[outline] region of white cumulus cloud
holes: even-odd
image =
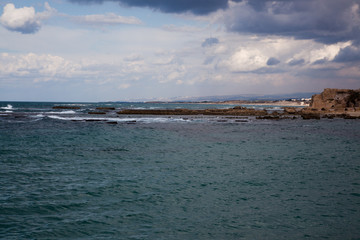
[[[30,7],[16,8],[14,4],[10,3],[6,4],[4,7],[3,13],[0,18],[0,22],[7,30],[19,32],[25,34],[29,34],[37,32],[41,26],[41,21],[50,17],[55,10],[51,8],[49,4],[46,1],[45,6],[45,12],[36,13],[34,8]]]
[[[54,79],[73,76],[81,72],[81,65],[68,61],[61,57],[48,54],[39,55],[32,53],[20,55],[13,55],[6,53],[2,53],[0,56],[0,76],[6,77],[15,76],[24,76],[33,77],[41,81],[47,81],[50,77],[50,79]]]
[[[262,67],[265,67],[268,59],[268,57],[264,56],[261,52],[255,49],[250,49],[242,48],[244,49],[240,49],[233,54],[230,58],[230,59],[226,64],[232,72],[251,71],[255,70]]]

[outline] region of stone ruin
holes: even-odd
[[[321,110],[335,111],[350,110],[360,110],[360,89],[355,90],[347,89],[334,89],[326,88],[322,93],[318,94],[312,96],[312,99],[310,104],[310,108]]]

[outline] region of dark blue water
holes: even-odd
[[[86,121],[98,116],[86,116],[86,109],[93,109],[98,104],[86,105],[79,110],[53,110],[50,103],[16,104],[2,103],[0,118],[0,239],[360,239],[360,121],[339,119],[267,121],[248,118],[243,121],[236,121],[230,118],[198,117],[119,116],[111,112],[98,118],[106,119],[98,122]],[[158,107],[152,105],[134,107]],[[107,124],[111,120],[119,124]]]

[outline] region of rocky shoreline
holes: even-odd
[[[289,119],[302,119],[306,120],[311,119],[317,119],[326,118],[331,119],[335,118],[352,119],[360,119],[360,90],[340,89],[326,89],[320,94],[313,95],[310,103],[307,107],[295,105],[295,107],[288,104],[284,105],[279,104],[280,101],[273,102],[273,105],[281,106],[283,108],[279,111],[269,111],[262,109],[257,109],[241,106],[237,106],[233,108],[223,109],[202,109],[198,110],[188,109],[125,109],[118,111],[114,108],[98,107],[96,111],[88,112],[88,114],[97,115],[104,115],[110,112],[120,115],[165,115],[169,116],[176,115],[187,116],[202,115],[225,116],[233,116],[254,117],[257,119],[268,119],[272,120]],[[69,107],[55,106],[54,109],[79,109],[79,107],[73,106]],[[242,105],[254,105],[259,104],[258,102],[247,102]],[[271,105],[271,102],[267,102],[267,105]]]
[[[167,109],[159,110],[147,110],[127,109],[116,112],[120,115],[166,115],[170,116],[175,115],[180,115],[184,116],[189,115],[203,115],[226,116],[253,116],[257,119],[268,119],[272,120],[291,119],[296,119],[301,118],[305,120],[312,119],[331,118],[356,119],[360,119],[360,108],[356,112],[348,111],[329,111],[319,110],[312,108],[305,108],[285,107],[283,111],[277,111],[269,112],[265,110],[256,110],[251,108],[239,107],[224,109],[211,109],[197,110],[183,109],[165,110]]]
[[[294,107],[289,104],[280,105],[286,101],[279,101],[262,103],[254,102],[256,103],[243,102],[243,105],[254,105],[258,104],[283,106],[283,111],[275,111],[269,112],[265,110],[258,110],[251,108],[247,108],[243,106],[239,106],[227,109],[215,109],[193,110],[188,109],[160,110],[139,110],[129,109],[116,112],[119,114],[127,114],[131,115],[135,114],[148,115],[214,115],[243,116],[254,116],[258,119],[271,119],[275,120],[286,119],[294,119],[301,118],[305,120],[327,118],[360,119],[360,90],[340,89],[326,89],[320,94],[313,95],[308,107]],[[300,106],[297,102],[294,106]]]

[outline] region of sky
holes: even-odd
[[[360,88],[360,0],[150,0],[16,0],[12,1],[0,0],[0,101],[77,101],[88,102],[111,101],[164,100],[191,97],[254,94],[284,94],[302,92],[320,92],[325,88]]]

